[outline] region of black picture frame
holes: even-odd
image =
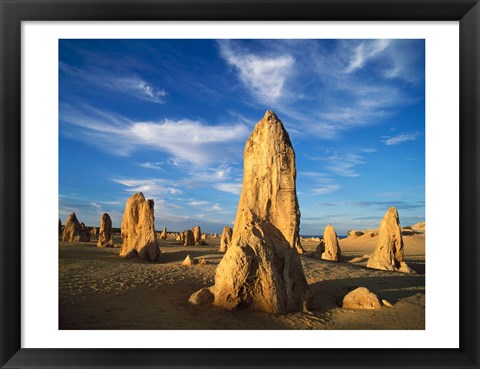
[[[256,1],[248,0],[130,0],[120,1],[98,0],[73,1],[45,0],[0,0],[1,31],[0,150],[0,265],[1,290],[0,307],[0,364],[2,368],[94,368],[131,368],[135,367],[184,368],[208,367],[243,368],[300,368],[304,367],[341,368],[479,368],[479,235],[479,220],[480,94],[480,6],[477,0],[263,0]],[[29,349],[21,348],[21,167],[21,21],[73,21],[77,20],[103,21],[196,20],[293,20],[297,21],[320,20],[338,21],[345,20],[391,21],[406,20],[439,21],[459,21],[460,29],[460,246],[460,349],[190,349]]]

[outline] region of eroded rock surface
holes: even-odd
[[[100,222],[100,226],[98,236],[99,236],[97,244],[98,247],[114,247],[112,235],[113,235],[112,224],[111,218],[110,218],[109,214],[105,213],[101,216]]]
[[[370,257],[367,263],[367,267],[370,268],[383,270],[396,271],[407,273],[413,273],[414,271],[408,267],[404,260],[404,246],[398,213],[396,207],[390,207],[386,213],[380,225],[378,241],[376,248]]]
[[[147,201],[142,193],[136,193],[127,200],[121,227],[121,233],[123,242],[120,255],[127,258],[137,256],[141,259],[154,261],[158,259],[160,252],[155,235],[154,218],[154,201],[150,199]]]

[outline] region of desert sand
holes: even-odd
[[[417,274],[409,274],[371,269],[366,269],[367,259],[362,257],[373,252],[379,237],[366,233],[363,237],[352,236],[339,241],[343,262],[333,262],[312,258],[319,241],[303,241],[302,245],[306,252],[300,256],[307,280],[314,297],[316,308],[309,312],[299,312],[282,315],[247,311],[229,311],[213,306],[206,308],[191,305],[188,301],[191,294],[214,283],[215,271],[224,254],[219,251],[220,239],[206,239],[208,245],[196,246],[184,246],[182,242],[170,239],[158,241],[161,252],[158,262],[151,262],[136,258],[128,259],[120,258],[120,248],[96,248],[97,237],[93,237],[89,242],[59,242],[59,329],[300,329],[425,329],[425,233],[403,235],[405,260]],[[353,310],[340,308],[344,295],[358,287],[365,287],[382,299],[391,303],[393,307],[384,306],[377,310]],[[193,259],[205,258],[208,263],[189,266],[180,265],[188,254]],[[120,245],[122,241],[119,234],[114,234],[113,244]],[[350,262],[355,259],[362,261]]]

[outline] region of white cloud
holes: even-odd
[[[115,182],[127,187],[126,191],[135,193],[142,192],[147,197],[169,194],[169,195],[180,194],[183,192],[181,190],[170,185],[169,186],[169,181],[158,179],[111,179]]]
[[[221,191],[230,193],[238,195],[241,193],[242,188],[242,184],[238,183],[219,183],[214,186],[216,189]]]
[[[144,168],[151,169],[162,170],[164,169],[160,166],[164,163],[162,162],[148,162],[144,163],[140,163],[139,165]]]
[[[220,157],[224,160],[229,158],[241,156],[241,152],[235,144],[243,145],[251,128],[243,124],[221,125],[211,125],[201,122],[184,119],[180,120],[165,119],[159,122],[137,122],[110,116],[94,110],[88,110],[83,107],[81,112],[69,106],[60,106],[60,121],[66,124],[61,133],[77,139],[81,139],[118,155],[130,155],[134,150],[147,148],[159,150],[168,153],[173,156],[172,163],[186,162],[201,165],[218,161]],[[218,175],[222,175],[221,167],[219,169]]]
[[[186,204],[193,206],[205,206],[209,204],[209,202],[207,201],[200,201],[194,200],[189,202]]]
[[[82,70],[72,67],[65,63],[61,62],[59,66],[61,71],[67,74],[74,76],[75,78],[87,81],[107,90],[129,95],[139,100],[147,101],[155,103],[165,103],[165,97],[168,93],[163,89],[159,88],[137,76],[118,76],[107,73],[104,71],[92,71]]]
[[[360,175],[357,170],[356,166],[364,164],[363,157],[355,153],[345,151],[338,149],[328,149],[323,149],[323,155],[314,157],[306,155],[310,160],[326,162],[329,163],[324,167],[331,172],[341,176],[350,177],[356,177]]]
[[[343,72],[350,73],[358,69],[361,69],[369,60],[374,58],[390,45],[391,40],[380,39],[382,40],[367,41],[363,41],[355,47],[354,52],[349,61],[348,65]]]
[[[413,141],[417,139],[420,135],[420,132],[416,132],[414,133],[408,133],[402,134],[382,140],[386,145],[397,145],[404,142]]]
[[[292,56],[288,54],[264,57],[256,55],[234,47],[230,41],[220,41],[219,43],[221,54],[230,65],[232,65],[238,69],[240,79],[243,83],[253,94],[267,103],[272,103],[279,99],[283,94],[283,89],[285,82],[292,70],[295,60]]]
[[[320,187],[318,187],[312,190],[313,193],[319,195],[328,194],[336,191],[340,189],[341,187],[340,185],[334,184],[330,184],[332,185],[327,185]]]

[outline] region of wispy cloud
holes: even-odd
[[[385,137],[385,139],[381,141],[383,142],[387,145],[397,145],[401,143],[410,141],[414,141],[420,136],[420,132],[415,132],[413,133],[404,133],[396,136],[390,137]]]
[[[287,54],[272,56],[261,56],[246,51],[226,40],[218,41],[221,54],[227,62],[238,70],[240,79],[245,86],[258,98],[267,103],[272,103],[278,100],[284,93],[283,89],[285,82],[292,70],[295,60],[291,55]]]
[[[207,201],[202,201],[194,200],[189,202],[188,201],[188,205],[195,206],[205,206],[209,204],[209,202]]]
[[[381,53],[384,49],[390,45],[391,41],[384,39],[379,40],[374,40],[362,41],[355,47],[348,64],[344,71],[346,73],[350,73],[357,70],[362,68],[369,60],[374,58]]]
[[[331,172],[338,175],[348,177],[356,177],[360,175],[356,167],[365,163],[362,156],[358,154],[352,152],[340,150],[340,149],[327,148],[322,150],[322,156],[312,156],[306,155],[310,160],[326,162],[325,168]]]
[[[112,181],[120,184],[126,187],[126,191],[135,193],[138,192],[143,192],[147,196],[155,196],[167,194],[171,195],[176,194],[181,194],[182,190],[171,185],[171,182],[166,180],[160,179],[112,179]]]
[[[241,192],[242,188],[242,184],[240,183],[219,183],[214,186],[217,190],[230,193],[237,195],[239,195]]]
[[[144,168],[151,169],[162,170],[164,169],[160,166],[164,163],[162,162],[147,162],[143,163],[140,163],[139,165]]]
[[[132,96],[137,99],[154,103],[165,103],[165,99],[167,92],[163,89],[155,86],[151,83],[146,81],[138,76],[120,76],[112,75],[103,71],[96,71],[82,70],[72,67],[65,63],[60,62],[60,70],[63,72],[76,78],[90,83],[107,90]]]
[[[340,185],[336,184],[332,184],[330,185],[326,185],[322,187],[318,187],[313,189],[312,191],[314,194],[321,195],[328,194],[336,191],[340,189],[341,187]]]
[[[339,206],[340,207],[344,206],[351,207],[349,206],[365,208],[366,207],[375,207],[378,209],[385,209],[389,207],[394,206],[398,209],[416,209],[421,208],[425,206],[425,201],[387,201],[383,202],[375,201],[360,201],[356,202],[341,202],[331,203],[323,202],[318,205],[324,206],[335,207]]]
[[[84,140],[88,143],[96,145],[103,149],[118,155],[130,155],[134,150],[148,148],[166,152],[173,156],[174,162],[185,162],[204,165],[209,163],[216,162],[221,158],[226,159],[241,156],[241,150],[238,145],[242,145],[251,128],[243,124],[221,125],[212,125],[201,122],[185,119],[177,120],[165,119],[159,122],[146,122],[130,121],[125,118],[111,117],[107,113],[86,109],[78,110],[68,106],[60,106],[60,120],[66,125],[62,130],[63,134],[69,135],[73,138]]]

